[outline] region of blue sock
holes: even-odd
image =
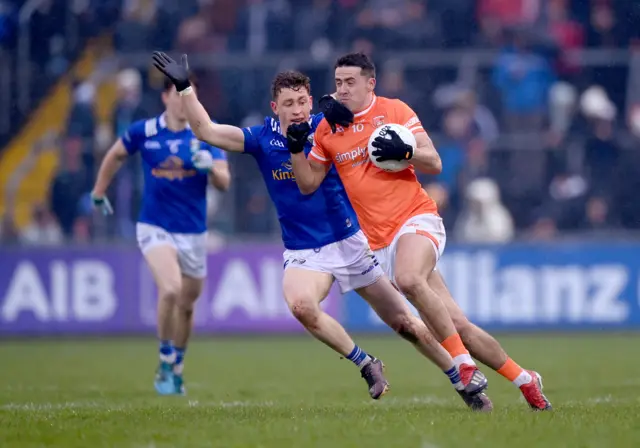
[[[464,389],[464,385],[462,384],[459,372],[455,365],[452,368],[447,371],[444,372],[448,377],[456,390],[462,390]]]
[[[175,354],[173,346],[170,340],[160,340],[159,347],[159,351],[160,359],[164,362],[173,363],[175,358]]]
[[[186,348],[173,347],[175,348],[172,349],[174,349],[176,354],[176,358],[174,368],[174,373],[178,374],[182,374],[183,366],[184,359],[186,351]]]
[[[371,361],[371,357],[364,351],[359,347],[356,344],[351,353],[346,357],[361,369],[363,367]]]

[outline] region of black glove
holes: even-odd
[[[182,59],[180,64],[175,61],[163,52],[154,52],[152,57],[154,66],[168,78],[175,86],[177,91],[180,92],[190,87],[188,63],[186,54],[182,54]]]
[[[287,135],[288,149],[291,154],[298,154],[304,150],[304,146],[308,139],[309,135],[311,132],[311,128],[308,122],[303,122],[301,123],[295,123],[290,125],[287,129]]]
[[[391,137],[391,140],[380,136],[375,138],[371,145],[379,149],[377,149],[372,152],[372,156],[376,157],[376,161],[381,162],[392,160],[398,161],[411,159],[413,156],[413,147],[405,143],[399,135],[392,129],[387,130],[387,135]]]
[[[354,113],[341,103],[329,95],[324,95],[319,101],[319,106],[325,118],[330,125],[332,132],[336,133],[336,124],[346,128],[353,123],[354,117]]]

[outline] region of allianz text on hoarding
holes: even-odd
[[[473,321],[489,329],[527,330],[618,329],[640,328],[640,245],[591,245],[513,245],[491,248],[449,246],[439,266],[456,300]],[[0,262],[0,334],[16,334],[69,333],[82,334],[153,333],[155,317],[155,288],[143,260],[135,249],[61,249],[42,250],[30,249],[3,250]],[[302,332],[302,328],[290,315],[282,296],[282,248],[278,245],[257,247],[233,247],[209,255],[209,277],[196,309],[196,328],[199,333],[257,332]],[[385,327],[357,294],[348,294],[341,298],[334,289],[323,307],[352,330],[385,331]]]

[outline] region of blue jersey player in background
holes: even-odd
[[[128,157],[137,153],[141,155],[144,178],[142,205],[136,228],[138,244],[152,273],[158,289],[158,312],[157,333],[160,341],[159,354],[160,359],[154,383],[157,392],[164,395],[185,393],[182,374],[185,352],[192,328],[194,303],[201,293],[206,272],[206,195],[209,182],[222,191],[227,190],[230,183],[230,174],[224,152],[197,139],[187,122],[180,97],[172,83],[166,81],[162,99],[166,109],[162,115],[133,123],[107,153],[100,168],[92,194],[94,204],[108,214],[114,212],[105,193],[113,177]]]
[[[271,108],[278,119],[267,117],[263,125],[242,129],[237,127],[212,123],[189,83],[186,55],[180,65],[164,53],[156,52],[153,57],[155,66],[173,82],[181,95],[187,118],[198,138],[228,151],[249,154],[256,160],[278,214],[285,248],[284,259],[283,293],[292,313],[312,335],[358,366],[368,385],[370,396],[378,400],[388,389],[388,383],[384,376],[382,362],[358,347],[340,324],[321,309],[320,304],[327,296],[335,280],[343,294],[354,289],[367,301],[385,322],[444,370],[454,386],[470,405],[452,358],[435,340],[421,320],[412,314],[405,300],[393,287],[379,265],[358,225],[357,218],[334,168],[328,173],[320,188],[312,195],[303,195],[297,187],[292,171],[290,151],[310,152],[313,132],[323,115],[311,116],[312,98],[310,94],[309,78],[299,72],[291,71],[278,74],[273,81]]]

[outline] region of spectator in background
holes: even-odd
[[[134,122],[148,116],[147,112],[142,105],[142,79],[140,74],[136,69],[130,68],[121,71],[117,77],[117,91],[118,95],[112,115],[113,136],[122,136],[125,130]]]
[[[308,51],[317,39],[322,38],[331,34],[333,12],[332,7],[332,0],[312,0],[310,7],[297,10],[294,7],[295,45],[296,50]]]
[[[512,35],[511,43],[503,49],[496,63],[493,74],[493,83],[501,95],[504,120],[510,132],[535,132],[542,127],[549,89],[555,77],[547,61],[541,56],[533,52],[529,38],[522,32],[517,32]]]
[[[418,50],[432,48],[438,48],[442,42],[442,36],[441,21],[439,16],[431,12],[429,0],[410,0],[405,4],[404,23],[397,29],[398,37],[398,44],[402,48]]]
[[[4,245],[10,245],[15,244],[19,242],[19,233],[15,223],[14,216],[10,213],[5,212],[1,217],[0,222],[0,243]]]
[[[411,106],[418,116],[426,115],[425,109],[426,99],[420,89],[416,89],[409,85],[406,79],[404,68],[401,62],[397,60],[389,60],[382,64],[377,86],[378,95],[390,98],[399,99]]]
[[[87,191],[87,186],[92,179],[82,165],[82,140],[78,137],[71,137],[66,139],[60,157],[61,163],[50,187],[49,208],[57,219],[66,241],[73,241],[78,219],[80,215],[80,201]]]
[[[561,53],[560,58],[557,62],[555,67],[558,74],[566,79],[570,79],[581,71],[580,66],[575,63],[571,56],[566,56],[564,52],[580,49],[585,46],[585,34],[583,26],[572,17],[569,0],[547,0],[545,12],[543,31],[545,36],[549,36],[555,46]]]
[[[94,85],[89,82],[83,82],[76,87],[73,94],[73,104],[67,118],[66,129],[66,134],[68,138],[79,140],[81,147],[81,159],[83,168],[87,174],[87,182],[89,182],[94,173],[95,161],[94,148],[93,144],[96,131],[95,100],[96,89]],[[85,189],[91,188],[91,184],[86,183]]]
[[[472,125],[477,133],[478,137],[482,139],[485,143],[490,144],[494,142],[498,139],[499,133],[498,123],[490,109],[483,105],[478,103],[477,99],[477,95],[473,90],[465,89],[460,92],[455,100],[455,104],[471,116],[472,121]]]
[[[584,216],[584,209],[588,191],[588,183],[581,174],[570,173],[565,164],[553,178],[550,183],[548,190],[548,196],[542,208],[544,212],[542,218],[537,219],[552,219],[555,231],[560,230],[574,230],[579,228]],[[533,227],[540,225],[539,221]]]
[[[514,236],[514,227],[512,218],[509,212],[501,202],[499,189],[496,183],[488,178],[480,178],[471,182],[466,188],[466,203],[457,220],[454,230],[454,234],[457,240],[470,243],[490,244],[495,243],[505,243],[511,241]]]
[[[605,232],[605,236],[611,232],[614,228],[618,227],[619,223],[615,216],[612,216],[610,208],[611,201],[602,196],[594,196],[587,201],[582,229],[593,232]]]
[[[438,182],[445,188],[450,196],[456,196],[467,159],[466,146],[470,126],[471,122],[469,114],[462,109],[458,108],[452,108],[445,114],[443,122],[443,136],[437,140],[437,148],[442,161],[443,168],[440,174],[437,178]]]
[[[476,16],[481,32],[480,42],[485,45],[496,46],[500,44],[501,39],[504,29],[518,27],[527,27],[532,25],[539,16],[540,4],[540,0],[478,0],[476,3]]]
[[[624,41],[624,26],[619,26],[616,15],[610,3],[601,1],[595,1],[591,0],[591,4],[590,25],[588,37],[588,44],[592,47],[608,48],[621,46]]]
[[[47,65],[46,70],[49,75],[54,78],[57,78],[68,71],[70,63],[65,52],[65,41],[63,37],[57,34],[56,36],[52,37],[49,43],[50,45],[50,58]]]
[[[615,106],[601,87],[593,86],[584,92],[581,99],[582,112],[589,122],[589,132],[584,151],[584,171],[592,191],[598,194],[605,191],[609,191],[617,185],[616,174],[621,153],[621,148],[616,135],[614,124],[617,112]]]
[[[292,22],[292,7],[286,0],[248,0],[247,3],[238,15],[236,39],[233,46],[240,51],[247,52],[250,57],[262,54],[267,51],[284,51],[293,49],[295,32]]]
[[[12,47],[15,41],[17,26],[17,9],[11,0],[0,0],[0,49]]]
[[[117,23],[114,39],[114,43],[116,50],[120,51],[135,52],[144,52],[149,50],[153,47],[156,13],[156,1],[134,0],[124,0],[124,5],[121,20]]]
[[[63,236],[59,227],[52,215],[45,205],[40,204],[33,207],[32,218],[30,224],[20,233],[20,242],[27,245],[35,245],[42,246],[57,245],[63,242]]]

